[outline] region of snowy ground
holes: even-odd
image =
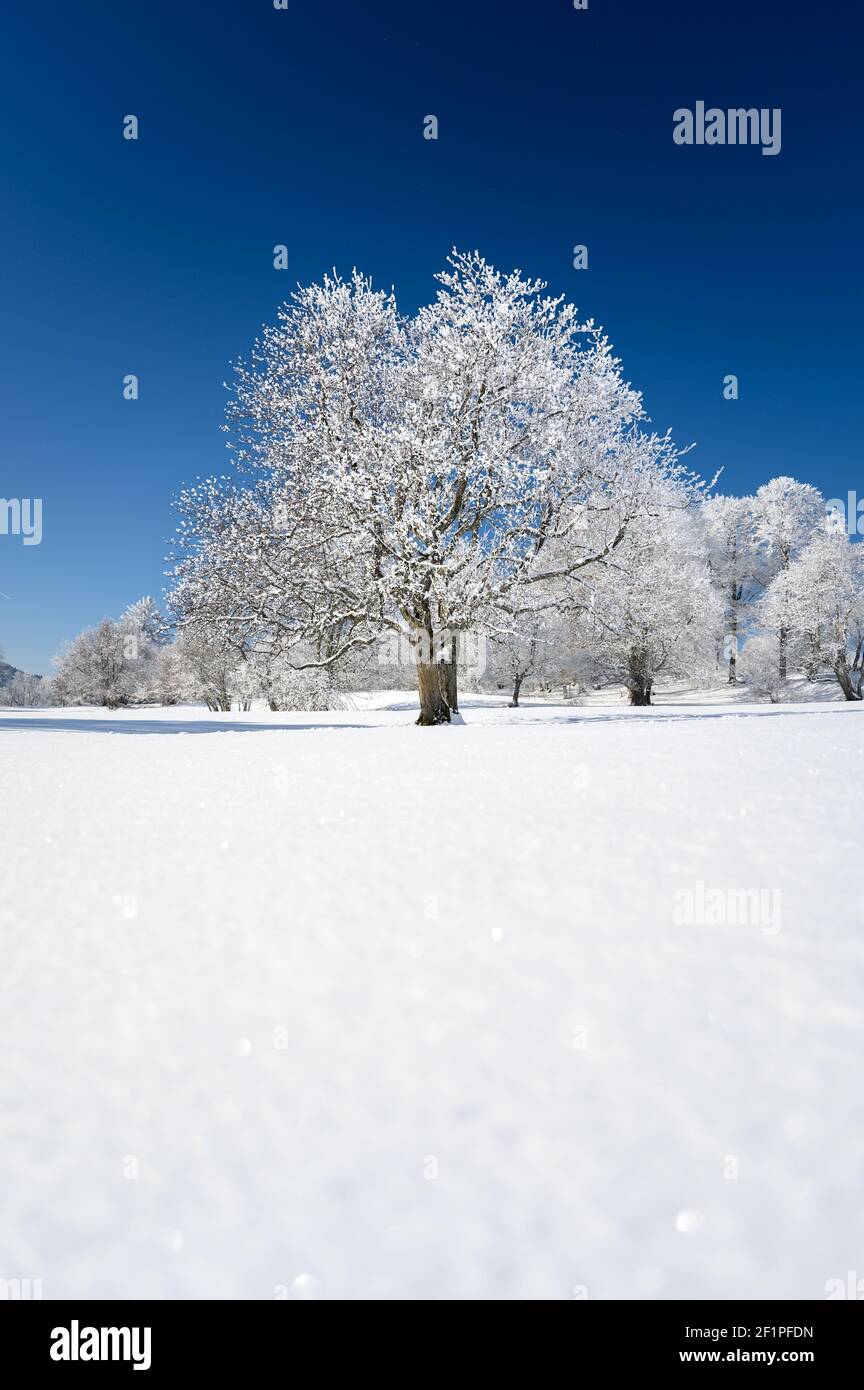
[[[44,1296],[526,1298],[824,1297],[826,1281],[864,1270],[863,938],[860,877],[864,710],[835,703],[769,707],[681,702],[647,711],[466,699],[464,726],[419,731],[405,695],[332,715],[212,715],[199,711],[0,711],[3,777],[0,993],[4,1031],[0,1091],[0,1278],[42,1278]],[[681,892],[764,888],[771,914],[743,925],[681,924]]]

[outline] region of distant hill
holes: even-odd
[[[5,662],[0,661],[0,688],[9,684],[17,677],[29,674]]]

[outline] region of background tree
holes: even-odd
[[[129,606],[118,621],[106,617],[97,627],[85,630],[64,646],[54,662],[57,671],[51,684],[54,695],[61,704],[96,704],[114,708],[131,703],[141,703],[155,698],[156,653],[169,637],[165,621],[152,599],[145,598]]]
[[[17,708],[36,708],[51,704],[53,700],[50,683],[41,677],[22,672],[16,672],[12,679],[0,688],[0,705],[6,705]]]
[[[780,632],[755,633],[746,640],[741,653],[741,667],[748,691],[768,698],[771,703],[777,703],[782,699],[786,685],[786,673],[781,674],[781,643]],[[789,633],[786,627],[784,641],[787,652],[789,644]]]
[[[176,644],[174,653],[179,677],[179,689],[185,701],[203,701],[212,712],[230,712],[236,700],[238,708],[248,708],[251,697],[251,689],[244,656],[235,646],[223,640],[209,640],[205,633],[197,629],[182,633]]]
[[[861,700],[864,670],[855,667],[855,650],[864,615],[864,548],[850,543],[841,525],[827,519],[811,542],[790,566],[775,577],[761,605],[761,616],[764,624],[778,631],[782,624],[805,643],[810,654],[811,673],[820,662],[832,671],[847,701]]]
[[[725,608],[728,643],[728,680],[733,686],[737,679],[737,650],[747,608],[760,593],[766,578],[766,564],[757,524],[757,505],[753,496],[737,497],[718,495],[707,499],[704,506],[709,563],[716,587],[722,596]]]
[[[127,607],[120,620],[121,625],[139,638],[142,648],[153,650],[163,647],[171,640],[170,626],[155,601],[149,596],[145,596]]]
[[[825,504],[819,489],[784,476],[773,479],[758,489],[755,498],[755,535],[767,552],[764,576],[768,583],[777,573],[787,570],[818,530],[825,514]],[[787,677],[789,628],[782,620],[778,632],[778,673],[782,681]]]
[[[560,614],[549,602],[548,606],[525,610],[508,615],[499,614],[491,621],[487,646],[490,678],[497,681],[507,680],[512,690],[511,707],[518,707],[524,681],[531,676],[543,674],[548,677],[558,672],[563,650],[564,637]]]
[[[55,660],[56,673],[53,679],[53,688],[59,703],[66,705],[83,705],[94,704],[114,708],[129,703],[135,687],[134,663],[137,657],[129,654],[128,633],[122,625],[106,618],[97,627],[85,630],[64,646]]]
[[[598,674],[603,679],[624,682],[632,705],[650,705],[658,677],[685,677],[695,681],[706,679],[712,665],[718,631],[722,622],[722,609],[713,588],[704,548],[700,517],[682,506],[643,519],[629,530],[626,541],[601,571],[583,615],[583,640],[593,653]]]

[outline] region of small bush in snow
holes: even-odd
[[[752,637],[745,643],[741,655],[742,673],[745,677],[748,689],[762,698],[767,698],[773,703],[779,702],[783,697],[787,684],[785,676],[780,676],[780,641],[776,635],[758,635]]]

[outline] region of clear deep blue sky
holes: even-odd
[[[831,496],[864,490],[860,433],[862,246],[860,50],[864,26],[858,5],[787,0],[590,0],[587,12],[574,12],[571,0],[367,0],[291,0],[285,13],[266,0],[44,0],[3,6],[0,46],[3,439],[0,496],[43,498],[43,544],[0,535],[0,640],[8,662],[42,672],[61,641],[146,593],[161,594],[172,496],[182,483],[227,467],[221,423],[228,368],[295,285],[356,264],[412,309],[435,292],[432,277],[454,244],[544,279],[604,325],[657,426],[698,445],[691,461],[706,475],[723,465],[727,491],[747,491],[781,471],[817,483]],[[675,146],[671,113],[698,100],[720,107],[782,107],[782,152],[772,159],[755,148]],[[432,113],[441,122],[438,142],[422,139],[422,119]],[[122,400],[124,374],[140,376],[140,400]],[[722,399],[726,373],[740,376],[740,400]],[[140,117],[139,141],[122,139],[122,117]],[[572,246],[589,246],[589,270],[572,269]],[[272,268],[275,243],[289,246],[289,271]]]

